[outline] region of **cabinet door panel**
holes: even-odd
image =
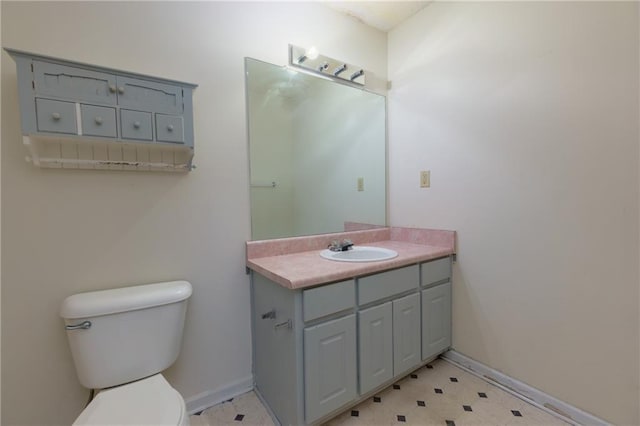
[[[435,355],[447,349],[451,344],[451,283],[449,282],[422,291],[422,358],[423,360]]]
[[[79,101],[85,101],[112,105],[116,104],[116,79],[114,75],[67,66],[38,61],[33,61],[35,91],[37,95],[47,95]]]
[[[388,302],[359,312],[359,339],[360,361],[359,369],[360,385],[360,393],[364,394],[393,377],[393,348],[392,303]]]
[[[118,104],[123,107],[168,114],[182,114],[183,110],[183,105],[182,88],[178,86],[143,80],[127,77],[117,76],[118,98]]]
[[[421,361],[420,302],[420,295],[416,293],[397,300],[393,301],[393,337],[394,359],[394,375],[398,375],[418,365]]]
[[[357,396],[356,353],[356,334],[355,315],[352,314],[342,318],[304,329],[305,398],[305,418],[307,423],[311,423],[352,400]]]

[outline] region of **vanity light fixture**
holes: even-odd
[[[346,64],[342,64],[333,71],[333,75],[336,76],[337,76],[341,73],[347,70],[347,66]]]
[[[360,69],[360,70],[354,73],[350,76],[350,80],[352,81],[359,77],[364,75],[364,70]]]
[[[316,47],[312,46],[309,50],[305,51],[304,54],[300,55],[297,60],[298,64],[301,64],[308,59],[310,60],[314,60],[318,58],[319,53]]]
[[[317,49],[313,47],[307,50],[297,46],[289,45],[289,66],[305,71],[318,76],[327,77],[333,81],[339,82],[345,84],[360,87],[365,86],[365,82],[366,72],[360,67],[319,54]],[[349,74],[344,72],[347,70],[354,70]]]

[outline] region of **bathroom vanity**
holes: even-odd
[[[254,348],[254,377],[256,390],[282,425],[315,424],[324,421],[370,396],[433,359],[451,345],[451,271],[453,247],[444,247],[394,240],[382,240],[366,244],[398,251],[398,257],[385,261],[346,264],[321,258],[318,250],[313,250],[253,258],[248,257],[247,263],[252,275],[252,305]]]

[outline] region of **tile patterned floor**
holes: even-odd
[[[568,426],[565,422],[551,415],[459,368],[445,361],[438,359],[385,389],[358,405],[327,422],[325,426],[360,425],[428,425],[451,426],[482,425],[555,425]],[[267,412],[253,392],[249,392],[231,400],[205,410],[199,415],[190,416],[191,426],[244,425],[274,425]]]

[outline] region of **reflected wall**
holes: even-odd
[[[386,225],[386,153],[385,100],[383,96],[278,66],[246,58],[250,167],[252,240],[336,232],[343,231],[345,222],[351,222],[382,226]]]

